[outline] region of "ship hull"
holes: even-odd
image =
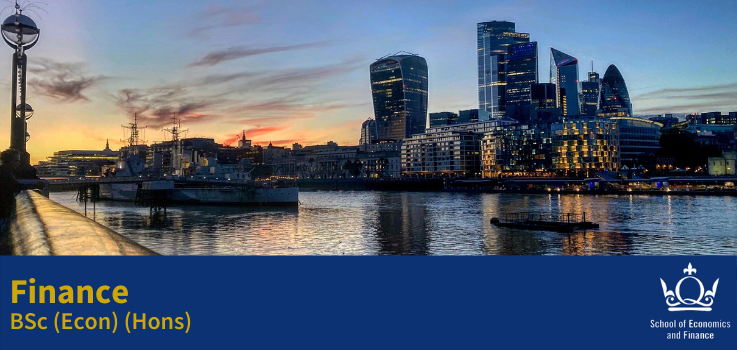
[[[173,204],[201,204],[247,206],[298,206],[298,187],[274,188],[258,187],[214,188],[207,188],[175,188],[170,190],[169,201]],[[138,191],[138,184],[132,183],[123,183],[121,184],[101,184],[100,193],[101,199],[134,202]]]
[[[298,187],[290,187],[288,188],[179,188],[174,190],[171,195],[170,199],[173,203],[200,204],[237,205],[266,206],[294,206],[298,205]]]

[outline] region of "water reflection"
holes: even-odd
[[[299,195],[303,205],[298,208],[268,208],[193,206],[169,208],[166,215],[150,215],[149,210],[129,203],[105,202],[97,203],[94,215],[97,221],[162,254],[181,255],[406,255],[588,255],[597,254],[616,255],[639,254],[671,255],[686,254],[737,254],[737,200],[732,197],[687,197],[683,196],[611,195],[600,196],[545,194],[534,195],[386,192],[304,192]],[[505,213],[524,212],[555,215],[570,212],[586,212],[587,219],[600,224],[600,229],[567,235],[553,232],[520,230],[493,227],[488,221],[493,217],[503,217]],[[84,212],[84,205],[74,201],[72,193],[52,193],[53,199],[79,212]]]

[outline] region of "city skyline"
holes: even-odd
[[[136,1],[124,4],[60,1],[46,6],[49,13],[29,14],[43,31],[38,45],[29,52],[29,103],[38,112],[29,123],[30,140],[28,146],[34,164],[61,149],[101,149],[108,138],[113,149],[122,146],[123,132],[119,125],[129,122],[129,112],[140,111],[143,125],[149,125],[147,141],[164,141],[165,135],[156,129],[167,125],[175,112],[191,131],[188,136],[208,136],[219,142],[236,144],[243,129],[254,143],[282,145],[324,143],[331,140],[344,144],[357,144],[362,122],[373,115],[368,67],[378,57],[405,49],[427,59],[429,74],[429,112],[477,108],[476,23],[495,20],[516,22],[516,31],[526,33],[543,48],[551,45],[581,60],[579,76],[586,76],[591,58],[600,74],[611,64],[617,65],[627,83],[636,115],[737,110],[737,71],[729,49],[737,40],[730,35],[737,27],[730,19],[735,5],[719,1],[696,5],[685,2],[647,4],[634,9],[618,3],[600,5],[577,1],[553,5],[523,1],[503,6],[489,6],[480,2],[458,6],[431,4],[418,9],[420,2],[399,5],[403,11],[389,13],[380,6],[327,2],[280,4],[220,2],[214,5],[199,2],[155,3]],[[0,58],[0,76],[4,95],[10,97],[10,48]],[[9,119],[0,117],[0,137],[8,140]],[[9,110],[9,98],[0,99],[0,109]],[[546,62],[549,54],[542,48],[538,62]],[[539,76],[548,77],[547,66],[539,65]],[[414,21],[400,21],[410,13]],[[591,17],[566,14],[574,11]],[[218,30],[230,35],[215,35]]]

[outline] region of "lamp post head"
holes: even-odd
[[[8,16],[1,25],[1,29],[3,38],[8,45],[15,49],[21,47],[25,50],[30,49],[37,42],[40,32],[40,30],[32,19],[19,13]]]
[[[34,111],[30,104],[25,104],[25,119],[28,120],[34,115]],[[16,108],[17,113],[17,117],[20,117],[20,112],[22,108],[22,105],[19,104]]]

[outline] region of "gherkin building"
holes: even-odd
[[[611,64],[608,68],[602,80],[599,101],[599,108],[596,115],[608,117],[623,116],[622,114],[626,113],[626,116],[632,116],[632,107],[631,102],[625,82],[620,72],[615,65]]]

